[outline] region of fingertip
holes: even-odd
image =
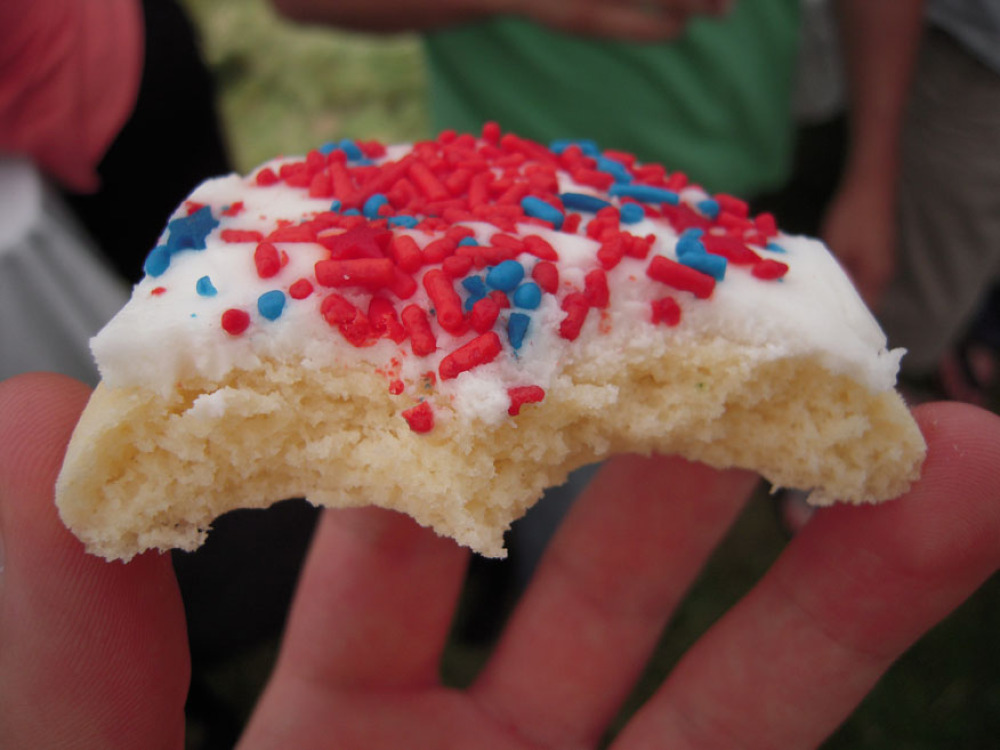
[[[920,405],[913,413],[927,441],[928,451],[918,480],[901,498],[876,505],[860,506],[837,505],[821,510],[802,532],[801,546],[819,548],[832,539],[839,539],[844,554],[868,554],[894,575],[923,582],[927,588],[941,587],[970,592],[1000,566],[1000,416],[967,404],[945,402]]]
[[[0,382],[0,535],[4,548],[3,575],[0,584],[0,687],[0,736],[19,739],[12,744],[25,747],[96,743],[127,715],[143,717],[117,729],[118,738],[106,747],[162,745],[183,730],[183,708],[188,682],[188,663],[183,608],[167,555],[143,555],[128,564],[110,563],[89,554],[61,522],[54,501],[55,483],[69,439],[89,396],[89,388],[75,380],[54,374],[29,374]],[[72,706],[74,711],[52,715],[52,705]]]

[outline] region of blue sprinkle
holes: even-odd
[[[333,152],[337,148],[337,144],[330,142],[326,142],[320,146],[317,150],[324,155],[328,155]]]
[[[212,215],[211,208],[204,206],[189,215],[171,220],[167,226],[169,234],[167,247],[171,254],[180,250],[190,249],[199,250],[205,249],[208,234],[219,225],[219,221]]]
[[[198,295],[205,297],[213,297],[218,294],[217,290],[211,280],[209,276],[206,275],[198,279],[196,283],[196,291]]]
[[[342,215],[347,216],[358,216],[362,215],[360,210],[355,208],[343,210]]]
[[[718,202],[714,199],[708,198],[697,202],[697,207],[704,215],[711,219],[717,219],[720,209]]]
[[[338,199],[334,199],[331,203],[329,210],[335,212],[339,212],[342,207],[342,202]]]
[[[584,211],[594,213],[612,204],[596,196],[580,193],[569,192],[560,194],[560,198],[565,208],[578,211]]]
[[[699,236],[685,232],[678,239],[676,246],[677,257],[683,261],[687,256],[698,255],[704,255],[707,251]]]
[[[482,278],[478,276],[468,276],[461,281],[462,285],[470,294],[484,296],[487,294],[488,290],[486,285]]]
[[[518,286],[514,291],[511,299],[515,306],[524,309],[535,309],[540,305],[542,297],[542,292],[539,286],[533,282],[528,282]]]
[[[419,219],[415,217],[407,215],[399,215],[388,218],[388,222],[389,226],[401,226],[407,228],[415,228],[419,223]]]
[[[608,192],[613,196],[630,197],[638,201],[648,203],[665,203],[675,205],[679,204],[679,195],[673,191],[652,186],[636,184],[623,184],[619,183],[611,186]]]
[[[617,184],[627,184],[632,182],[633,178],[629,172],[627,166],[621,162],[607,157],[598,157],[596,168],[600,171],[611,174]]]
[[[379,218],[379,211],[381,207],[388,204],[388,198],[384,195],[380,193],[375,193],[366,200],[363,206],[362,212],[365,217],[371,220]]]
[[[681,263],[713,277],[718,281],[723,281],[725,274],[727,265],[727,261],[724,257],[708,253],[688,253],[684,255],[679,255],[679,259]]]
[[[346,154],[349,160],[353,161],[364,160],[364,155],[360,148],[353,140],[344,138],[338,145],[340,149]]]
[[[515,312],[510,314],[507,326],[507,331],[509,342],[514,349],[520,349],[528,329],[530,319],[528,315]]]
[[[285,294],[279,290],[274,290],[263,293],[258,299],[257,304],[259,313],[265,318],[272,321],[281,316],[286,302]]]
[[[462,280],[461,284],[465,288],[469,295],[465,302],[464,307],[466,311],[471,310],[475,303],[486,296],[488,292],[487,286],[481,277],[477,276],[469,276]]]
[[[629,224],[634,224],[639,222],[645,218],[645,211],[640,204],[632,202],[627,202],[622,205],[620,209],[620,219],[622,223]]]
[[[461,239],[458,244],[460,246],[478,246],[479,244],[475,237],[470,236],[466,236]]]
[[[772,241],[767,243],[766,249],[774,252],[781,253],[785,253],[787,252],[785,248],[775,242]]]
[[[704,236],[705,230],[698,227],[689,227],[682,232],[682,236],[691,236],[697,238]]]
[[[573,145],[577,145],[586,156],[597,157],[601,154],[599,147],[595,141],[587,139],[560,139],[550,143],[550,150],[557,155],[562,153],[568,148]]]
[[[160,245],[151,250],[144,263],[144,272],[149,276],[154,277],[158,277],[166,271],[170,264],[171,254],[167,246]]]
[[[486,283],[491,288],[505,292],[513,291],[520,283],[524,277],[525,273],[523,266],[518,262],[514,260],[506,260],[493,267],[487,272]]]
[[[527,196],[522,199],[521,204],[522,210],[529,216],[550,222],[557,230],[561,228],[565,218],[562,212],[553,206],[542,200],[533,196]]]

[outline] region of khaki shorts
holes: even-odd
[[[901,179],[899,190],[899,261],[897,277],[890,286],[878,313],[891,345],[909,349],[903,363],[904,374],[920,377],[934,373],[943,354],[963,332],[988,289],[1000,276],[1000,75],[974,58],[945,33],[931,29],[924,38],[902,140]]]

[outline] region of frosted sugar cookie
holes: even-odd
[[[61,517],[95,555],[126,559],[148,548],[197,548],[217,516],[233,508],[262,507],[293,496],[331,507],[377,505],[400,511],[485,555],[503,555],[503,533],[544,491],[577,467],[622,451],[674,453],[715,466],[752,468],[775,485],[809,489],[822,501],[875,502],[898,496],[919,473],[925,443],[894,385],[902,351],[893,349],[828,250],[816,240],[782,234],[768,214],[753,216],[737,197],[709,194],[683,175],[583,141],[540,145],[489,125],[478,135],[443,133],[436,140],[401,146],[346,141],[200,185],[171,218],[126,306],[91,343],[103,378],[75,431],[56,490]]]

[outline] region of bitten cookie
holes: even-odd
[[[503,532],[568,471],[618,452],[674,453],[715,466],[752,468],[776,485],[812,490],[816,501],[878,502],[900,495],[919,474],[925,443],[894,385],[902,350],[893,350],[838,264],[819,241],[780,233],[771,215],[751,216],[744,201],[709,193],[675,172],[582,141],[540,145],[489,125],[478,135],[443,133],[433,141],[397,146],[347,141],[265,164],[247,177],[227,176],[200,185],[171,218],[128,303],[91,344],[103,377],[73,436],[57,486],[57,503],[64,522],[96,555],[125,559],[150,548],[195,548],[203,542],[214,518],[233,508],[262,507],[293,496],[331,507],[374,505],[395,509],[485,555],[503,556]]]

